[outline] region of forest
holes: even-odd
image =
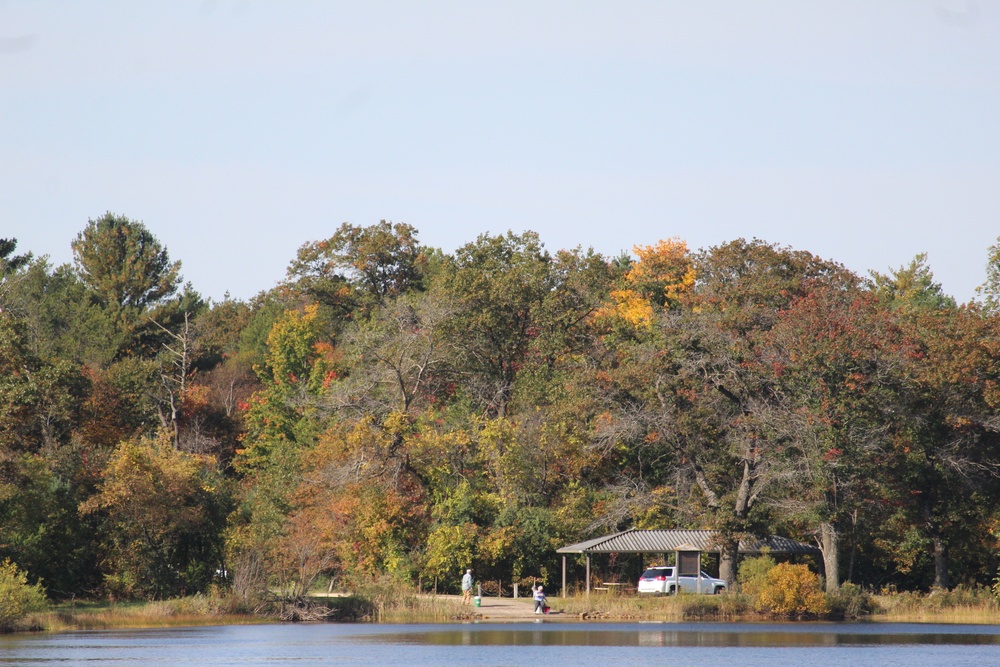
[[[164,599],[223,587],[246,598],[277,589],[296,596],[321,583],[347,587],[366,580],[452,590],[467,566],[484,582],[536,577],[556,584],[562,545],[632,527],[714,529],[719,536],[721,574],[732,581],[741,536],[782,534],[820,547],[828,591],[848,580],[869,589],[922,590],[995,582],[1000,558],[1000,243],[983,251],[984,280],[975,300],[961,305],[942,291],[923,255],[886,274],[857,275],[833,260],[758,239],[740,239],[697,251],[673,237],[613,258],[579,248],[550,252],[536,233],[482,234],[451,253],[421,245],[417,229],[403,223],[342,224],[326,239],[303,242],[281,283],[249,300],[207,300],[182,278],[181,265],[142,222],[110,212],[88,222],[71,242],[74,262],[56,267],[10,238],[0,240],[0,561],[10,560],[53,598]]]

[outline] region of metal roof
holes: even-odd
[[[559,548],[556,553],[662,553],[674,551],[681,547],[694,547],[703,551],[719,551],[718,532],[709,530],[648,530],[630,529],[614,534],[600,537]],[[752,537],[742,539],[739,546],[739,553],[759,553],[766,547],[771,553],[812,554],[820,553],[816,547],[784,537],[776,536]]]

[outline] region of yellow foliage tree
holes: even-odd
[[[695,282],[695,273],[692,260],[685,242],[677,238],[670,238],[649,246],[635,246],[633,250],[639,258],[626,275],[626,279],[634,291],[658,305],[666,307],[673,307],[678,303],[681,296],[692,288]]]
[[[673,308],[679,304],[683,295],[691,290],[695,282],[695,273],[692,259],[685,242],[677,238],[670,238],[649,246],[637,245],[633,249],[639,259],[624,276],[624,284],[621,289],[610,291],[614,303],[601,310],[599,314],[616,316],[637,327],[650,327],[653,321],[654,307]]]

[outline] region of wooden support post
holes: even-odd
[[[586,556],[586,594],[588,598],[591,588],[591,577],[590,556],[588,553]]]
[[[567,566],[566,557],[565,553],[562,557],[562,584],[561,597],[565,599],[566,597],[566,564]]]

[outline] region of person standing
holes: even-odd
[[[473,585],[472,570],[468,568],[462,579],[461,583],[462,597],[462,604],[471,604],[472,598],[472,589]]]

